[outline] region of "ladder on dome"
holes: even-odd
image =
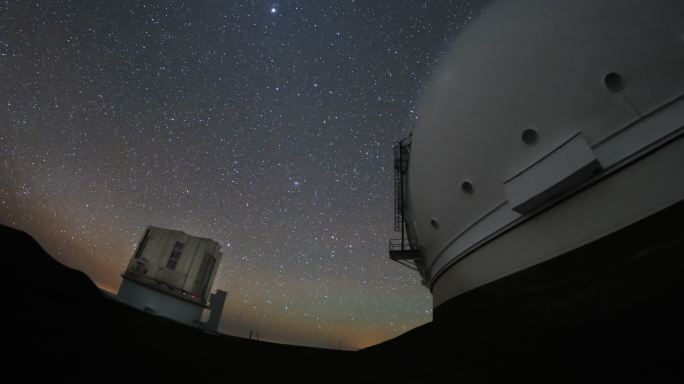
[[[420,250],[416,245],[415,239],[409,239],[407,234],[404,211],[406,195],[408,166],[411,142],[411,135],[394,143],[394,190],[395,194],[394,205],[394,230],[401,233],[401,239],[389,239],[389,253],[390,259],[414,270],[418,270],[417,263],[422,254]]]

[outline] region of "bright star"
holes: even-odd
[[[271,11],[272,14],[275,14],[277,10],[276,7],[272,7],[270,11]]]

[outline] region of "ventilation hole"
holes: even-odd
[[[535,144],[538,140],[538,133],[533,129],[525,129],[522,133],[521,138],[523,142],[529,145],[531,145]]]
[[[439,224],[435,218],[431,218],[430,221],[430,225],[435,229],[439,229]]]
[[[604,82],[606,86],[609,90],[613,92],[617,92],[621,91],[624,87],[624,81],[621,75],[612,71],[611,73],[606,74],[604,78]]]
[[[462,191],[467,194],[471,196],[474,192],[474,188],[471,182],[467,181],[464,181],[461,185]]]

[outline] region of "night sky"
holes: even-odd
[[[431,320],[431,297],[417,273],[388,260],[387,240],[393,237],[393,142],[407,135],[416,118],[416,107],[439,59],[462,28],[482,11],[483,2],[453,1],[163,1],[0,1],[0,223],[30,232],[57,260],[87,273],[100,287],[114,292],[147,224],[170,228],[219,241],[224,255],[214,287],[229,291],[221,331],[243,337],[257,329],[262,339],[298,344],[353,349],[375,344]]]

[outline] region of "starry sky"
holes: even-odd
[[[242,336],[258,329],[263,340],[334,348],[357,349],[386,340],[431,320],[431,296],[416,273],[388,259],[387,240],[398,236],[393,231],[393,142],[406,136],[416,118],[415,109],[437,63],[459,32],[484,9],[484,1],[226,1],[95,1],[4,1],[0,1],[0,223],[30,232],[58,261],[87,273],[101,288],[116,292],[123,272],[147,225],[172,228],[219,241],[224,255],[214,287],[229,291],[221,326],[222,332]]]

